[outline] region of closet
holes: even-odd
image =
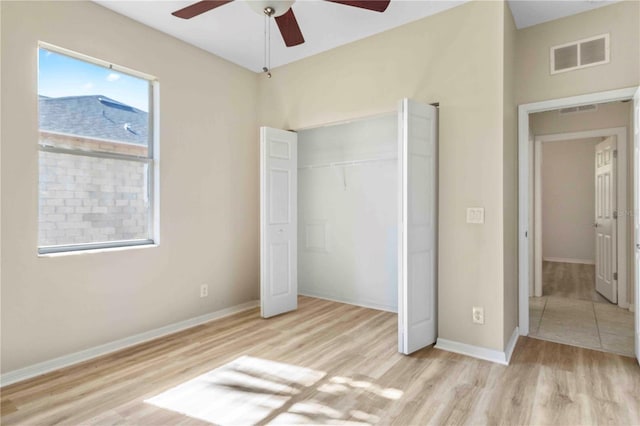
[[[344,123],[300,130],[295,132],[263,127],[261,131],[261,315],[266,318],[296,309],[299,294],[390,311],[398,313],[398,351],[407,354],[436,341],[436,157],[437,116],[435,107],[406,99],[399,103],[398,112]]]
[[[393,115],[362,119],[346,123],[298,131],[298,294],[319,297],[393,312],[397,312],[397,176],[397,116]]]

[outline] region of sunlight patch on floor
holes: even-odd
[[[403,392],[397,389],[391,388],[384,388],[370,382],[361,380],[352,380],[352,379],[339,376],[335,376],[329,379],[329,383],[321,385],[318,390],[325,392],[335,393],[340,392],[347,392],[351,388],[361,389],[366,390],[376,395],[387,399],[396,400],[402,396]]]
[[[145,401],[147,403],[205,421],[222,425],[254,424],[264,419],[273,411],[281,407],[294,395],[299,393],[301,389],[312,385],[325,376],[325,373],[309,369],[247,356],[243,356],[221,367],[204,374]]]
[[[398,400],[404,392],[396,389],[385,388],[366,380],[337,376],[327,378],[325,372],[248,356],[243,356],[225,365],[179,385],[145,401],[149,404],[194,418],[219,425],[241,425],[265,422],[271,424],[301,424],[305,423],[344,424],[376,424],[380,417],[370,412],[370,404],[377,398],[384,400]],[[368,403],[364,407],[362,401]]]

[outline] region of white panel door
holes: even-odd
[[[297,133],[262,126],[260,146],[260,177],[261,181],[260,194],[261,198],[260,211],[261,229],[260,264],[261,316],[266,318],[297,309],[297,137]]]
[[[638,89],[634,96],[633,132],[634,160],[634,195],[635,213],[634,217],[635,241],[635,284],[633,292],[634,296],[635,312],[635,351],[638,362],[640,363],[640,89]]]
[[[398,157],[399,179],[399,250],[398,265],[399,277],[398,322],[399,352],[409,354],[428,345],[435,343],[437,335],[436,310],[437,261],[436,254],[436,178],[437,109],[432,106],[406,99],[401,102],[399,112],[399,152]]]
[[[616,244],[617,229],[615,216],[616,204],[616,138],[612,136],[607,138],[596,146],[595,151],[595,220],[594,224],[596,249],[596,290],[613,303],[617,303],[617,282],[614,275],[617,267],[617,257]]]

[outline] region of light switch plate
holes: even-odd
[[[467,223],[474,224],[484,224],[484,208],[474,207],[472,208],[467,208],[466,221]]]

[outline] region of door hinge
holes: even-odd
[[[616,158],[617,158],[618,154],[618,152],[619,151],[615,150],[613,152],[613,157]]]
[[[618,279],[618,274],[619,273],[615,272],[613,274],[613,280],[617,281]]]
[[[613,218],[616,219],[618,218],[618,213],[619,212],[615,211],[613,213]]]

